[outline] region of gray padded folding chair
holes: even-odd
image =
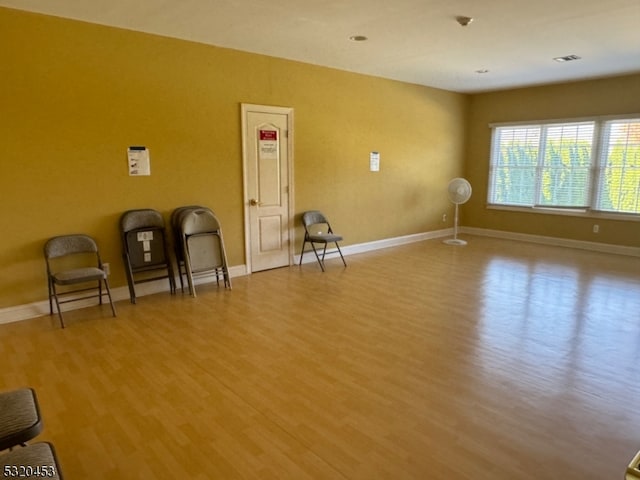
[[[26,442],[34,438],[42,431],[43,425],[36,395],[34,390],[30,388],[22,388],[14,390],[0,393],[0,451],[6,450],[19,445],[25,446]]]
[[[60,467],[55,450],[52,444],[47,442],[39,442],[15,449],[7,453],[0,454],[0,467],[5,477],[24,478],[32,478],[63,479],[62,473]]]
[[[113,303],[106,273],[101,260],[95,240],[88,235],[80,234],[53,237],[48,240],[43,248],[46,262],[49,296],[50,314],[53,315],[53,302],[55,301],[62,329],[65,327],[62,311],[60,305],[64,303],[69,303],[91,298],[99,298],[99,305],[103,304],[103,296],[107,296],[110,304],[113,316],[117,316]],[[64,258],[64,263],[57,263]],[[60,291],[58,287],[63,287]]]
[[[324,261],[328,243],[334,243],[345,267],[347,266],[339,246],[338,242],[343,240],[343,237],[334,233],[328,219],[319,211],[316,210],[304,212],[302,216],[302,222],[305,230],[305,234],[299,263],[301,266],[306,244],[310,243],[320,266],[322,271],[325,271]],[[320,257],[316,248],[315,244],[323,245],[322,257]]]
[[[187,275],[184,259],[184,247],[182,237],[181,223],[184,216],[193,210],[207,208],[197,205],[179,207],[173,210],[170,219],[171,227],[173,234],[173,241],[174,253],[176,261],[181,290],[184,294],[184,286],[183,275]]]
[[[191,295],[196,297],[194,282],[194,274],[214,274],[218,283],[220,278],[223,278],[225,287],[231,288],[231,284],[221,227],[217,218],[210,209],[202,208],[185,211],[181,216],[181,239],[185,269]]]

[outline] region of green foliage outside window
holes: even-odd
[[[566,208],[591,209],[611,212],[640,214],[640,120],[610,122],[602,126],[605,132],[601,152],[593,152],[593,143],[595,122],[545,126],[501,127],[494,138],[495,144],[492,158],[489,202],[493,204]]]
[[[570,142],[552,142],[546,146],[544,165],[541,182],[541,194],[537,204],[545,206],[572,207],[583,207],[588,206],[588,194],[590,182],[591,145],[585,142],[578,144]]]
[[[612,136],[616,138],[615,143],[610,144],[606,157],[606,161],[603,175],[601,201],[599,206],[600,210],[640,214],[640,121],[633,123],[612,126],[612,130],[617,130]]]
[[[501,145],[499,168],[497,168],[494,186],[494,203],[517,205],[534,205],[538,148],[517,143]]]

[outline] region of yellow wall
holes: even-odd
[[[231,266],[244,264],[244,245],[240,102],[286,106],[295,108],[294,170],[296,212],[320,207],[345,237],[345,245],[443,228],[441,215],[451,210],[442,189],[448,180],[463,173],[468,96],[439,90],[182,41],[0,8],[0,89],[3,101],[0,107],[0,192],[3,206],[0,251],[0,309],[47,299],[42,247],[48,236],[81,231],[97,237],[104,259],[112,264],[112,286],[124,285],[118,229],[119,214],[130,208],[155,208],[167,215],[177,206],[196,203],[211,207],[221,219]],[[151,177],[128,177],[126,147],[145,144],[151,151]],[[381,173],[368,172],[368,155],[373,150],[381,151]]]
[[[640,75],[497,92],[470,96],[199,44],[0,8],[0,89],[3,98],[0,117],[0,190],[3,206],[0,252],[0,309],[47,299],[42,246],[47,238],[63,233],[84,232],[97,237],[104,259],[112,264],[112,286],[124,285],[118,229],[119,215],[129,208],[156,208],[167,216],[175,207],[195,203],[209,206],[219,215],[224,229],[230,265],[244,265],[244,237],[240,103],[252,103],[293,107],[295,112],[294,164],[296,213],[316,207],[325,211],[346,239],[347,245],[450,227],[440,221],[443,213],[453,213],[443,189],[450,178],[464,174],[473,183],[474,197],[462,208],[462,224],[476,227],[640,247],[640,223],[598,219],[600,234],[592,234],[593,219],[485,209],[490,141],[488,123],[640,112]],[[145,144],[151,150],[151,177],[128,177],[126,147]],[[372,150],[381,151],[381,173],[368,172],[368,155]],[[300,249],[300,227],[296,228],[296,251]]]
[[[536,213],[495,210],[486,208],[490,146],[490,123],[569,118],[604,115],[640,113],[640,74],[620,77],[472,95],[470,102],[465,174],[474,186],[473,198],[463,208],[463,225],[506,231],[636,247],[640,247],[640,222],[603,219],[599,218],[583,218]],[[593,224],[598,224],[601,230],[597,235],[593,233]]]

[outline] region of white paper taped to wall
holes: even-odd
[[[129,176],[150,176],[150,161],[149,150],[143,146],[130,146],[128,149],[128,156]]]
[[[143,231],[137,233],[137,240],[140,242],[148,241],[152,241],[153,239],[153,231]]]
[[[380,169],[380,153],[375,151],[371,151],[373,152],[370,152],[370,171],[374,172],[378,172]]]

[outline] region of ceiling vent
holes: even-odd
[[[582,58],[576,55],[566,55],[568,56],[555,57],[554,60],[558,62],[566,62],[573,61],[581,59]]]

